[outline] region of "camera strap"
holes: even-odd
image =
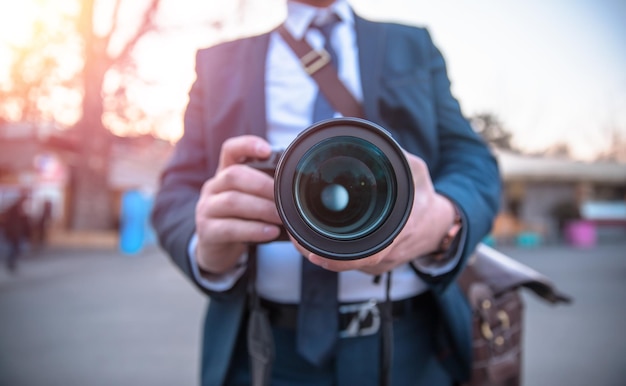
[[[266,386],[270,384],[270,377],[275,354],[274,340],[268,313],[261,305],[260,301],[256,288],[257,264],[257,246],[251,243],[248,247],[248,287],[249,315],[247,327],[247,342],[250,361],[251,386]]]
[[[356,99],[339,78],[336,69],[331,60],[328,52],[322,48],[318,50],[312,48],[308,42],[304,39],[295,39],[286,29],[284,25],[280,25],[277,30],[283,39],[298,57],[304,69],[316,82],[320,90],[332,106],[345,117],[358,117],[360,118],[364,116],[361,104]]]

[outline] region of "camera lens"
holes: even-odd
[[[296,175],[293,186],[297,206],[304,221],[313,229],[326,237],[343,240],[360,238],[370,233],[386,220],[393,204],[395,183],[392,166],[379,148],[360,138],[343,136],[324,140],[307,151],[296,167]]]
[[[404,226],[411,210],[413,199],[413,184],[409,166],[400,147],[384,129],[366,120],[354,118],[337,118],[314,124],[302,132],[284,151],[276,167],[275,176],[275,198],[277,208],[285,229],[300,245],[321,256],[338,260],[351,260],[367,257],[387,247],[394,239]]]

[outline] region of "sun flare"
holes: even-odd
[[[30,0],[13,2],[5,1],[0,2],[0,42],[3,44],[8,44],[20,46],[28,42],[32,37],[32,27],[35,15],[38,13],[38,7]]]
[[[524,0],[471,2],[448,0],[436,2],[401,0],[348,0],[359,14],[369,19],[405,22],[428,27],[446,59],[454,93],[467,116],[486,111],[497,114],[523,148],[535,150],[563,140],[578,147],[580,155],[590,157],[607,143],[606,129],[615,128],[626,134],[626,79],[624,69],[626,65],[626,28],[621,16],[626,10],[626,2],[610,0],[581,0],[577,2],[529,2]],[[133,96],[132,103],[152,119],[151,133],[176,141],[183,131],[182,116],[191,84],[194,78],[193,62],[197,48],[271,29],[284,16],[286,0],[257,0],[235,1],[213,0],[160,0],[159,18],[163,31],[148,35],[133,52],[140,81],[127,85]],[[21,50],[50,51],[46,38],[71,32],[82,0],[0,0],[0,91],[11,89],[13,81],[10,70]],[[59,75],[65,82],[83,66],[80,50],[74,45],[70,55],[63,54]],[[76,103],[76,93],[59,92],[43,104],[46,109],[57,110]],[[132,26],[137,19],[136,13],[147,1],[123,0],[126,5],[120,24]],[[103,8],[96,15],[97,26],[110,26],[112,0],[93,0]],[[116,125],[114,130],[121,133],[132,132],[136,127]],[[76,118],[66,110],[62,115],[65,121]],[[67,99],[57,108],[52,107],[57,98]],[[4,110],[16,109],[8,103]],[[457,9],[455,14],[448,13],[447,9]]]

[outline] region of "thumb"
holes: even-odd
[[[427,189],[432,188],[432,182],[428,168],[424,160],[412,154],[405,151],[405,156],[408,162],[410,167],[413,180],[416,190]]]

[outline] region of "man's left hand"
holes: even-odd
[[[391,270],[416,258],[434,251],[438,248],[439,244],[454,221],[454,207],[451,201],[445,197],[435,192],[428,169],[424,161],[418,157],[405,152],[412,174],[414,185],[414,200],[410,215],[406,224],[393,242],[385,249],[373,255],[361,259],[345,261],[325,258],[308,251],[294,241],[295,245],[302,254],[313,263],[329,270],[336,271],[360,270],[375,275],[381,274]]]

